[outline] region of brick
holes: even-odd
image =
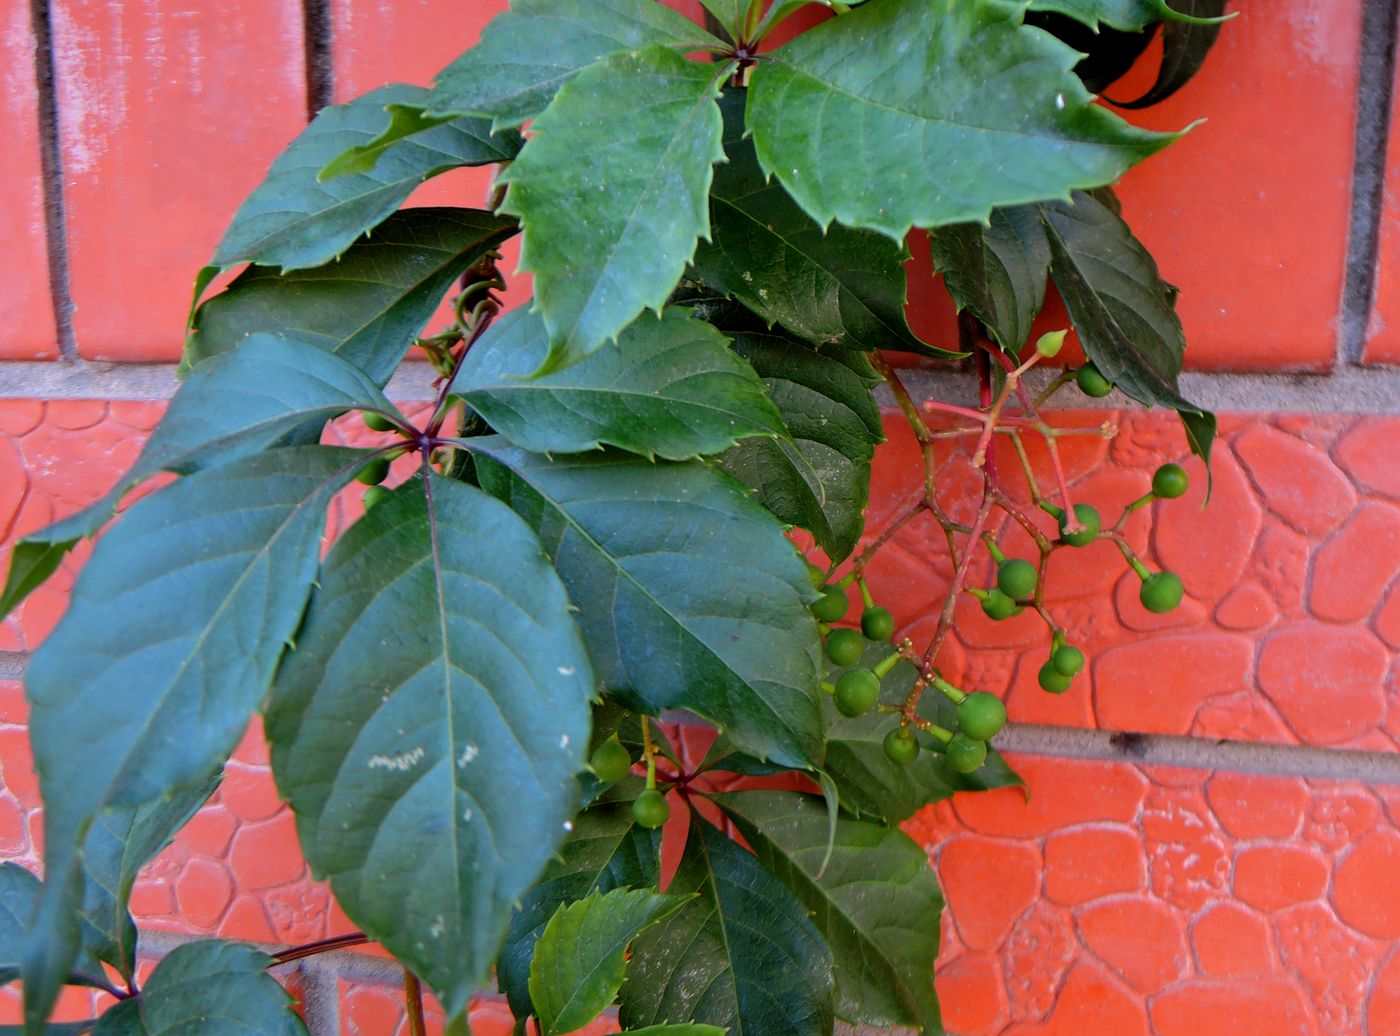
[[[1400,581],[1396,581],[1386,596],[1376,616],[1374,627],[1376,632],[1387,645],[1394,650],[1400,651]]]
[[[1177,308],[1187,336],[1187,365],[1207,369],[1324,369],[1332,364],[1346,253],[1361,20],[1354,7],[1330,6],[1312,19],[1288,4],[1248,7],[1249,30],[1227,25],[1196,79],[1168,101],[1132,115],[1133,123],[1176,131],[1202,116],[1209,117],[1159,157],[1133,168],[1119,186],[1126,221],[1156,258],[1164,277],[1182,289]],[[1157,63],[1149,59],[1110,91],[1115,97],[1140,95],[1155,74]],[[1216,176],[1224,161],[1232,174]]]
[[[271,772],[265,769],[247,767],[234,764],[227,768],[225,779],[220,789],[221,800],[232,815],[243,821],[260,821],[276,815],[284,809],[284,803],[279,796]]]
[[[64,104],[60,127],[75,333],[81,353],[88,359],[165,360],[179,356],[192,279],[206,262],[241,201],[261,179],[272,160],[305,124],[305,97],[301,5],[293,0],[158,0],[133,6],[61,0],[53,5],[54,44],[59,95]],[[256,84],[256,118],[226,107],[230,99],[249,97],[249,84]]]
[[[283,885],[301,879],[306,869],[296,837],[294,816],[288,811],[270,820],[242,826],[234,838],[230,852],[230,862],[241,888],[254,891]]]
[[[1215,622],[1226,629],[1242,631],[1252,631],[1261,629],[1271,624],[1279,612],[1275,603],[1264,588],[1253,582],[1244,582],[1229,592],[1217,607],[1214,613]]]
[[[1316,552],[1308,600],[1310,612],[1319,619],[1342,623],[1360,621],[1376,608],[1382,593],[1400,569],[1400,509],[1375,502],[1358,508],[1335,537]]]
[[[1029,847],[974,837],[953,839],[943,846],[938,858],[937,869],[945,888],[949,909],[963,941],[971,949],[984,949],[999,944],[1013,922],[1034,901],[1040,889],[1041,863],[1039,854]]]
[[[1400,1032],[1400,947],[1390,953],[1390,957],[1375,976],[1366,1016],[1368,1033],[1375,1034]]]
[[[1271,597],[1280,612],[1286,615],[1296,615],[1300,610],[1307,579],[1313,542],[1279,523],[1267,521],[1257,540],[1247,568],[1246,576],[1261,586]]]
[[[1304,823],[1303,838],[1307,844],[1315,845],[1334,853],[1353,845],[1383,822],[1381,806],[1369,792],[1361,790],[1329,790],[1317,794],[1309,805]]]
[[[1211,908],[1192,925],[1191,936],[1197,960],[1203,974],[1211,977],[1232,978],[1249,975],[1267,974],[1276,967],[1269,927],[1261,917],[1241,905],[1227,902]]]
[[[1141,839],[1134,831],[1123,828],[1094,828],[1071,829],[1051,835],[1045,841],[1045,894],[1052,901],[1069,906],[1075,906],[1113,894],[1140,890],[1146,887],[1147,879]]]
[[[1089,1033],[1113,1034],[1117,1036],[1145,1036],[1149,1032],[1146,1011],[1141,1001],[1119,985],[1098,968],[1086,963],[1075,965],[1058,997],[1053,1014],[1044,1025],[1017,1026],[1007,1030],[1008,1036],[1082,1036]]]
[[[1157,997],[1151,1005],[1151,1020],[1161,1036],[1258,1036],[1315,1036],[1320,1032],[1304,995],[1295,982],[1273,979],[1246,982],[1183,982]]]
[[[957,796],[952,805],[959,820],[973,830],[990,835],[1039,836],[1059,828],[1090,822],[1133,822],[1136,818],[1148,785],[1140,773],[1131,767],[1106,767],[1096,763],[1073,760],[1056,761],[1030,756],[1016,758],[1013,763],[1030,790],[1029,802],[1019,789],[1009,788],[971,796]],[[1073,794],[1055,794],[1057,789],[1073,788]]]
[[[1333,449],[1334,458],[1353,480],[1357,488],[1364,493],[1400,501],[1400,417],[1375,416],[1362,419]]]
[[[261,901],[255,895],[245,894],[237,897],[220,922],[217,933],[219,937],[266,943],[276,943],[279,937],[268,920],[267,913]]]
[[[1342,924],[1330,908],[1320,902],[1308,902],[1275,917],[1274,926],[1284,962],[1299,976],[1308,992],[1322,1030],[1331,1033],[1357,1032],[1362,1030],[1366,993],[1386,947],[1358,934]]]
[[[1156,788],[1147,796],[1142,819],[1152,891],[1159,898],[1189,913],[1196,913],[1213,900],[1224,897],[1229,887],[1230,859],[1227,840],[1217,826],[1201,793],[1193,787]]]
[[[195,859],[187,862],[174,887],[181,922],[197,929],[213,930],[233,898],[234,888],[226,868],[211,861]]]
[[[1012,1018],[1043,1018],[1053,1009],[1068,971],[1083,955],[1070,912],[1041,900],[1017,920],[1000,947],[1000,956]]]
[[[1201,513],[1205,490],[1204,480],[1196,480],[1174,506],[1159,511],[1153,538],[1156,553],[1163,566],[1178,573],[1194,598],[1218,599],[1235,586],[1249,561],[1251,547],[1262,525],[1262,513],[1249,481],[1228,449],[1219,448],[1213,454],[1214,485],[1208,511]]]
[[[211,858],[220,858],[224,856],[238,827],[238,820],[219,804],[207,804],[178,833],[178,843],[190,852]]]
[[[0,152],[0,184],[4,184],[5,202],[0,208],[0,282],[6,286],[0,294],[0,359],[55,359],[59,353],[49,288],[45,217],[34,56],[35,45],[30,24],[30,4],[22,0],[0,1],[0,52],[4,58],[4,89],[0,91],[0,123],[6,127],[6,145]]]
[[[1289,839],[1299,830],[1308,801],[1308,791],[1301,780],[1259,776],[1221,771],[1212,775],[1207,785],[1207,799],[1211,809],[1225,830],[1236,839]]]
[[[1350,513],[1356,502],[1355,490],[1324,452],[1267,425],[1254,425],[1232,443],[1236,453],[1268,509],[1304,535],[1321,536],[1333,530]]]
[[[1000,973],[995,960],[979,957],[965,957],[938,971],[936,983],[944,1024],[950,1031],[973,1033],[997,1031],[1005,1008],[1005,1000]]]
[[[1122,898],[1089,905],[1077,913],[1078,930],[1091,951],[1126,979],[1131,986],[1143,993],[1151,993],[1167,985],[1185,973],[1190,957],[1187,947],[1184,920],[1178,912],[1165,904],[1145,898]]]
[[[1239,900],[1266,913],[1318,898],[1325,890],[1328,878],[1328,868],[1325,862],[1307,848],[1287,845],[1257,845],[1241,849],[1235,858],[1234,891]]]
[[[1304,742],[1323,745],[1340,744],[1358,738],[1376,726],[1384,714],[1384,699],[1380,688],[1390,659],[1384,647],[1372,634],[1363,630],[1304,623],[1278,632],[1264,643],[1259,660],[1259,685]]]
[[[1100,728],[1174,734],[1187,734],[1200,707],[1212,697],[1233,693],[1248,686],[1254,650],[1248,639],[1230,634],[1193,634],[1147,638],[1128,642],[1100,655],[1093,663],[1095,711]]]
[[[1400,883],[1394,879],[1400,867],[1400,835],[1392,830],[1381,830],[1366,836],[1342,858],[1336,869],[1332,890],[1332,901],[1340,918],[1357,931],[1376,938],[1392,940],[1400,939]]]

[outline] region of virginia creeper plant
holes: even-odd
[[[1032,608],[1046,625],[1042,688],[1063,693],[1086,660],[1044,600],[1048,558],[1106,538],[1141,577],[1144,606],[1169,611],[1183,594],[1174,574],[1150,571],[1123,534],[1129,512],[1187,489],[1175,464],[1114,522],[1070,495],[1055,428],[1040,410],[1061,386],[1176,409],[1190,449],[1208,460],[1215,420],[1177,392],[1184,342],[1173,290],[1122,218],[1110,184],[1176,137],[1134,127],[1098,99],[1160,33],[1164,53],[1156,85],[1120,110],[1158,102],[1191,78],[1219,31],[1220,0],[1029,0],[828,0],[830,18],[775,48],[770,38],[802,0],[706,0],[702,25],[653,0],[515,0],[428,89],[393,85],[320,113],[245,202],[198,282],[180,388],[132,470],[98,503],[16,545],[0,615],[48,577],[75,543],[106,529],[78,579],[67,614],[27,668],[30,732],[45,805],[45,875],[0,866],[0,970],[23,983],[26,1033],[303,1033],[274,966],[333,947],[376,939],[404,965],[410,1024],[420,1032],[425,987],[460,1033],[471,996],[494,983],[541,1036],[574,1031],[616,1003],[623,1028],[673,1036],[824,1036],[837,1020],[942,1031],[933,980],[942,898],[923,851],[897,826],[926,803],[1019,780],[990,745],[1006,720],[997,687],[956,687],[937,664],[965,594],[995,621]],[[126,906],[137,872],[203,804],[255,713],[262,713],[277,785],[295,813],[304,855],[363,933],[274,955],[220,940],[182,945],[137,984],[138,935]],[[902,528],[934,522],[952,575],[927,644],[899,637],[866,568]],[[870,537],[862,536],[883,384],[921,445],[923,490]],[[905,321],[909,243],[931,254],[961,314],[958,341],[924,343]],[[889,359],[896,352],[971,366],[980,398],[914,400]],[[485,207],[399,208],[418,183],[457,166],[499,167]],[[1091,362],[1032,390],[1026,375],[1058,352],[1065,333],[1031,334],[1052,280]],[[436,399],[410,416],[384,394],[412,343],[436,366]],[[66,983],[106,990],[113,1006],[88,1024],[45,1026]],[[517,234],[536,298],[502,313],[500,246]],[[939,471],[960,453],[981,483],[971,500],[940,497]],[[328,514],[358,479],[365,511],[324,551]],[[370,447],[335,446],[328,425],[359,412]],[[712,725],[714,748],[694,758],[674,723]],[[679,869],[661,886],[661,828],[678,844]],[[1000,530],[1021,528],[1035,550],[1008,557]],[[179,476],[131,504],[126,494],[161,472]],[[1037,483],[1027,450],[1045,449],[1053,479]],[[423,333],[444,298],[454,300],[451,325]],[[225,290],[203,298],[217,273],[239,269]]]

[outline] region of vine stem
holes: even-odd
[[[368,944],[371,940],[365,933],[358,931],[293,947],[274,954],[269,968],[320,954]]]
[[[420,979],[411,971],[405,968],[403,982],[409,1036],[426,1036],[426,1023],[424,1014],[423,993]]]

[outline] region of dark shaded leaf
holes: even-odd
[[[1110,102],[1121,108],[1140,109],[1159,103],[1174,94],[1198,72],[1221,30],[1221,22],[1192,22],[1174,21],[1163,27],[1163,56],[1157,77],[1152,87],[1140,97],[1132,101]],[[1176,0],[1176,6],[1182,12],[1201,18],[1218,18],[1224,14],[1227,0]]]
[[[471,486],[432,474],[403,484],[343,535],[329,554],[298,642],[280,670],[267,718],[274,774],[296,813],[303,851],[317,874],[326,877],[346,914],[423,979],[455,1018],[487,977],[511,911],[561,843],[577,802],[576,775],[584,766],[592,685],[586,654],[564,592],[529,527],[499,502]]]
[[[871,390],[880,381],[864,354],[841,350],[822,354],[801,343],[777,334],[742,333],[735,336],[733,349],[750,362],[765,383],[791,435],[791,440],[748,441],[723,454],[720,462],[726,471],[756,491],[756,500],[784,522],[806,528],[834,561],[852,552],[861,534],[869,492],[870,465],[875,446],[884,440],[879,411]]]
[[[1122,31],[1103,26],[1093,29],[1067,16],[1050,12],[1039,12],[1033,8],[1026,13],[1025,23],[1044,29],[1082,54],[1073,70],[1091,93],[1100,94],[1111,84],[1127,73],[1156,36],[1158,24],[1154,23],[1139,31]]]
[[[727,339],[713,328],[672,306],[659,319],[647,313],[583,362],[532,380],[526,377],[544,363],[549,343],[541,317],[522,307],[500,318],[467,355],[454,387],[498,432],[517,445],[538,453],[583,452],[610,445],[644,456],[677,460],[720,451],[745,438],[786,436],[783,422],[755,372],[729,349]]]
[[[550,460],[492,439],[475,439],[482,484],[517,510],[540,534],[576,606],[600,686],[652,714],[684,707],[716,724],[749,753],[802,769],[818,764],[821,748],[816,670],[817,630],[805,603],[813,593],[802,562],[778,523],[726,476],[701,463],[651,463],[622,454],[582,455]]]

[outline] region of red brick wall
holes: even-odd
[[[1124,181],[1125,212],[1181,291],[1190,348],[1187,393],[1223,413],[1213,502],[1202,514],[1199,493],[1135,514],[1128,531],[1137,549],[1184,576],[1189,600],[1167,617],[1147,614],[1110,548],[1088,548],[1051,577],[1052,604],[1092,657],[1089,674],[1058,699],[1039,692],[1040,631],[1029,618],[993,625],[968,608],[941,661],[970,685],[1006,694],[1013,723],[1001,741],[1032,790],[962,797],[911,820],[948,892],[938,982],[950,1031],[966,1034],[1400,1033],[1400,370],[1400,177],[1400,147],[1386,141],[1392,99],[1384,6],[1246,1],[1198,81],[1142,121],[1176,128],[1203,114],[1210,120]],[[171,390],[189,284],[239,200],[306,119],[305,12],[299,0],[51,0],[36,37],[27,0],[0,0],[5,147],[0,156],[0,544],[97,497],[133,459]],[[349,928],[303,865],[257,734],[250,732],[214,802],[143,876],[133,904],[142,924],[170,935],[217,934],[270,943],[304,942]],[[326,16],[331,67],[314,85],[341,100],[395,78],[421,81],[470,41],[504,0],[331,0]],[[41,815],[26,745],[20,680],[27,656],[57,620],[78,557],[0,627],[0,856],[36,864]],[[1058,412],[1058,423],[1118,425],[1117,437],[1063,439],[1075,494],[1112,508],[1141,494],[1155,465],[1184,453],[1175,419],[1116,406]],[[401,1024],[393,969],[378,955],[322,957],[295,980],[318,1033],[395,1033]],[[871,573],[905,630],[927,633],[948,570],[933,529],[907,527]],[[893,412],[876,473],[869,531],[876,533],[918,484],[915,444]],[[948,309],[931,287],[912,302],[921,329],[946,333]],[[470,173],[425,188],[427,201],[480,197],[482,176]],[[924,395],[966,391],[958,376],[915,372],[910,384]],[[509,1028],[503,1007],[484,1000],[472,1017],[488,1033]],[[949,458],[947,488],[968,484],[966,459]]]

